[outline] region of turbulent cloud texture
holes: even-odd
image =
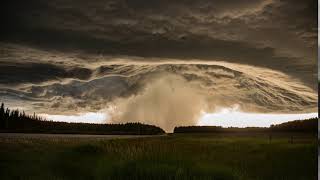
[[[76,112],[99,111],[104,110],[113,115],[112,122],[139,121],[159,125],[167,129],[180,124],[194,124],[202,111],[212,112],[221,107],[228,107],[238,104],[243,111],[254,112],[279,112],[284,113],[315,112],[317,105],[317,46],[317,2],[312,0],[236,0],[229,1],[213,0],[181,0],[177,1],[161,0],[140,0],[130,1],[124,0],[90,1],[82,0],[22,1],[12,0],[5,3],[2,12],[2,30],[0,38],[0,99],[13,107],[23,107],[27,110],[55,114],[71,114]]]

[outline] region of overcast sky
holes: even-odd
[[[294,113],[317,112],[317,1],[313,0],[196,0],[181,0],[177,1],[163,0],[97,0],[93,1],[81,0],[54,0],[46,1],[32,0],[26,1],[10,0],[2,8],[2,30],[0,40],[0,100],[11,106],[46,114],[67,114],[103,111],[114,114],[114,121],[118,122],[128,118],[137,119],[147,118],[159,122],[165,119],[180,119],[192,124],[202,111],[214,112],[218,107],[229,107],[236,104],[244,111],[266,113]]]

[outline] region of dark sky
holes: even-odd
[[[114,1],[102,0],[52,0],[48,1],[34,0],[22,1],[12,0],[4,3],[1,17],[2,29],[0,41],[0,100],[7,102],[13,106],[20,107],[25,104],[28,110],[46,113],[64,113],[103,109],[120,100],[137,97],[145,92],[149,84],[162,78],[164,73],[177,76],[188,84],[200,84],[198,89],[205,88],[206,100],[225,106],[232,104],[243,104],[242,109],[267,112],[279,111],[283,112],[308,111],[316,107],[317,58],[317,1],[313,0],[183,0],[176,1],[168,0],[118,0]],[[225,61],[228,64],[218,64]],[[184,65],[190,63],[198,65]]]

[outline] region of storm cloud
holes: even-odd
[[[24,107],[29,111],[35,111],[40,113],[71,114],[75,112],[98,111],[104,110],[113,114],[113,122],[138,121],[157,124],[168,129],[183,122],[193,125],[202,111],[214,112],[218,107],[229,107],[237,104],[246,112],[279,112],[283,113],[310,112],[316,111],[317,101],[317,1],[279,0],[259,0],[215,1],[201,0],[197,1],[185,0],[174,1],[164,0],[137,0],[133,1],[119,0],[98,1],[72,0],[53,0],[48,2],[33,0],[23,2],[15,0],[6,2],[2,8],[2,26],[0,40],[0,100],[14,107]],[[116,106],[120,111],[111,112]]]

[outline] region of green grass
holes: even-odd
[[[274,137],[270,143],[268,136],[228,136],[180,134],[161,137],[153,137],[133,139],[100,140],[62,139],[0,139],[0,179],[108,179],[157,179],[161,180],[168,179],[204,179],[227,180],[231,179],[248,180],[252,179],[269,180],[306,180],[317,179],[317,138],[295,137],[294,143],[290,142],[290,136]]]

